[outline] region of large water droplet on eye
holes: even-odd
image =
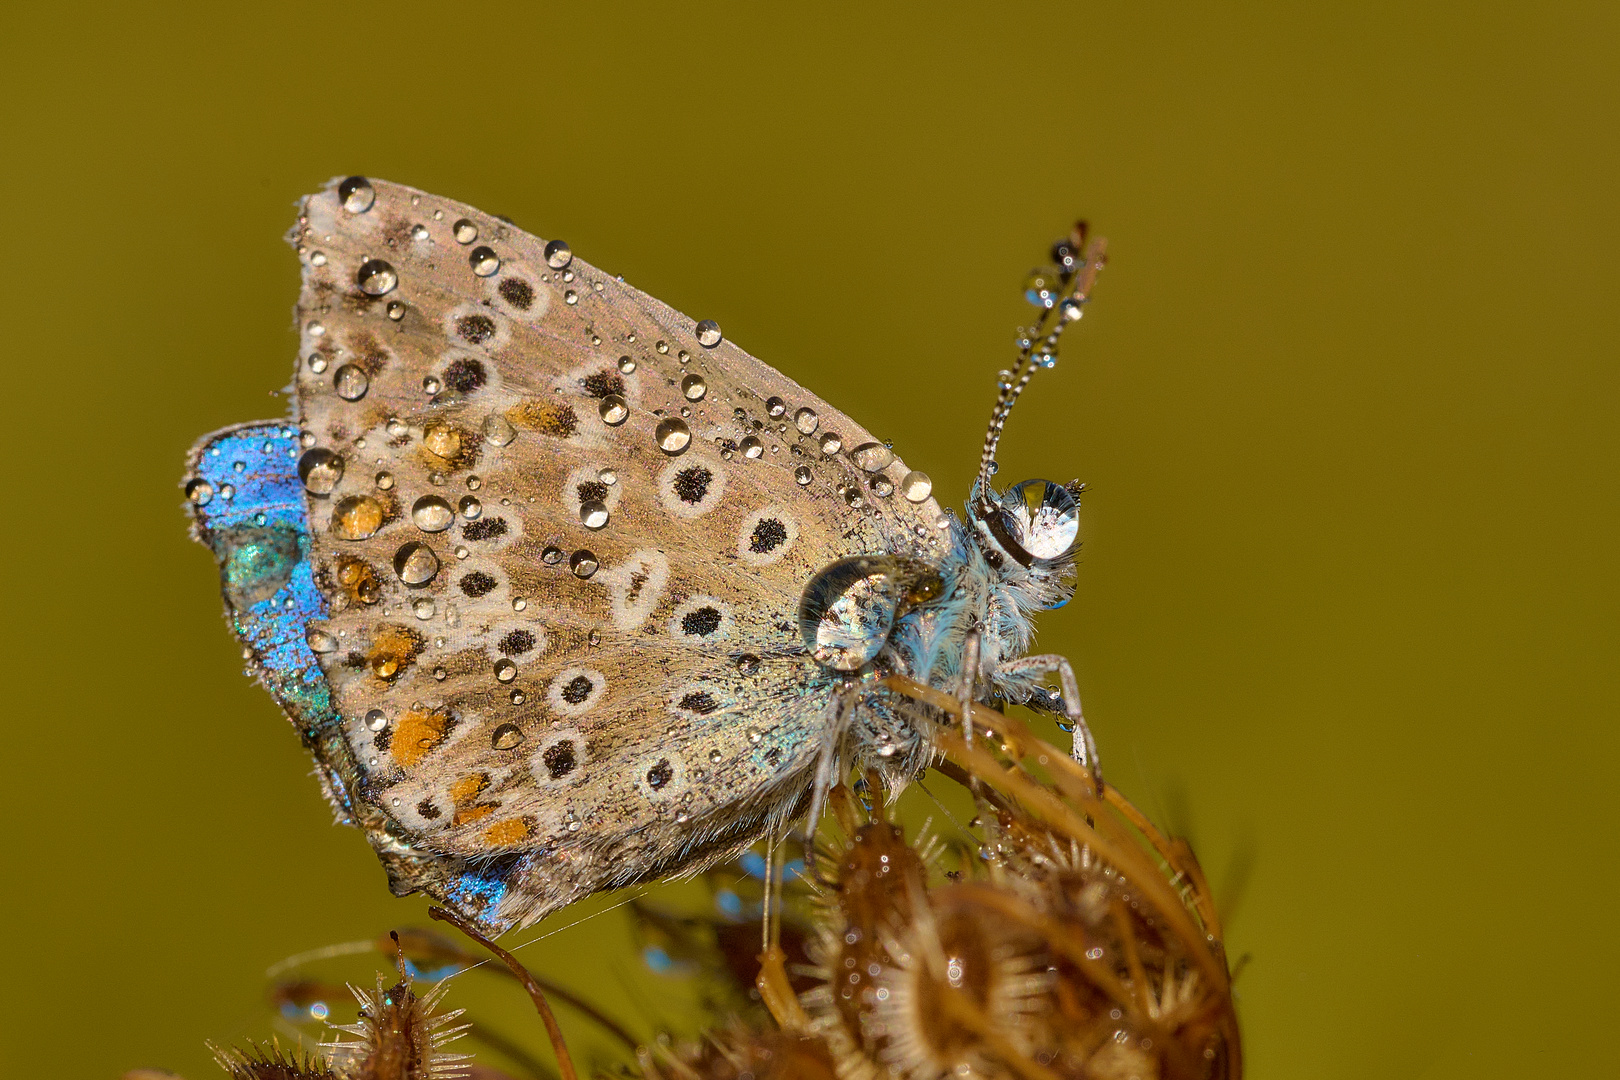
[[[786,404],[782,398],[773,396],[766,400],[766,407],[768,415],[773,418],[779,418],[785,414],[786,410]]]
[[[344,470],[344,460],[331,450],[324,448],[312,448],[299,457],[298,472],[305,489],[315,495],[328,495],[341,480]]]
[[[471,243],[478,238],[479,232],[477,225],[469,219],[463,218],[456,221],[453,226],[452,233],[457,243],[465,245]]]
[[[906,499],[913,503],[920,503],[928,499],[931,493],[931,480],[924,472],[914,470],[907,473],[901,482],[900,487],[901,492]]]
[[[827,431],[821,435],[818,440],[821,451],[824,455],[830,456],[838,453],[842,446],[841,438],[836,434]]]
[[[439,569],[439,560],[432,550],[424,542],[414,541],[400,547],[393,558],[393,565],[397,576],[404,584],[415,586],[425,584],[433,579]]]
[[[836,671],[856,671],[875,658],[887,640],[897,616],[910,607],[938,596],[941,586],[939,574],[927,564],[885,556],[857,556],[834,561],[811,578],[802,595],[799,610],[800,632],[816,661]]]
[[[454,523],[454,514],[448,501],[437,495],[426,495],[416,500],[412,507],[411,514],[413,523],[424,532],[435,533],[448,529]]]
[[[481,277],[489,277],[493,275],[499,270],[501,263],[494,250],[486,246],[480,246],[472,251],[469,256],[469,263],[474,273]]]
[[[759,459],[763,453],[763,443],[757,437],[750,435],[741,440],[740,447],[745,457],[751,459]]]
[[[375,190],[364,176],[350,176],[340,183],[338,193],[341,205],[347,212],[356,214],[366,212],[373,206],[375,199]]]
[[[706,381],[699,375],[694,373],[686,375],[682,382],[682,391],[687,400],[695,402],[703,399],[707,391]]]
[[[509,750],[515,748],[523,742],[525,737],[521,730],[515,725],[510,723],[504,723],[495,728],[491,736],[491,745],[494,750]]]
[[[809,467],[804,465],[800,465],[794,471],[794,478],[796,482],[802,486],[806,486],[810,484],[812,480],[812,473]]]
[[[695,333],[700,345],[706,348],[714,348],[722,341],[722,333],[717,321],[706,319],[698,322],[695,328]]]
[[[604,503],[594,500],[582,502],[579,512],[580,519],[587,529],[597,530],[606,526],[609,520],[609,511]]]
[[[565,241],[558,239],[550,240],[545,246],[544,251],[545,261],[550,268],[560,270],[565,268],[571,263],[572,257],[571,249]]]
[[[816,412],[808,407],[803,407],[796,412],[794,418],[795,425],[800,432],[806,435],[813,434],[819,425],[819,418]]]
[[[879,472],[894,462],[893,452],[881,443],[869,442],[857,447],[851,451],[851,458],[860,469],[867,472]]]
[[[349,401],[356,401],[365,396],[369,387],[369,378],[363,369],[353,364],[343,364],[334,374],[334,389],[339,396]]]
[[[1079,525],[1079,505],[1071,493],[1060,485],[1039,479],[1024,481],[1010,489],[1002,498],[1002,505],[1009,512],[1015,531],[1013,539],[1025,552],[1037,559],[1056,559],[1068,552],[1077,538]]]
[[[569,558],[570,569],[576,576],[583,579],[591,577],[597,570],[600,564],[594,553],[587,549],[578,549]]]
[[[482,425],[483,435],[486,441],[497,447],[503,447],[511,443],[516,438],[516,428],[500,414],[492,413],[486,417]]]
[[[657,444],[662,451],[672,456],[677,455],[685,451],[691,440],[690,428],[684,420],[674,417],[669,417],[660,422],[655,430],[655,437]]]
[[[356,276],[356,283],[363,293],[370,296],[380,297],[393,290],[398,285],[398,275],[389,263],[380,259],[371,259],[361,264]]]
[[[336,651],[339,645],[338,639],[329,632],[313,626],[306,626],[305,632],[306,642],[314,653],[325,655]]]
[[[340,539],[352,541],[363,540],[373,535],[382,524],[383,509],[379,501],[370,496],[351,496],[343,499],[334,506],[331,521],[332,533]]]
[[[205,506],[211,502],[214,494],[213,486],[206,479],[196,478],[187,483],[184,490],[187,498],[194,506]]]
[[[610,394],[603,397],[599,403],[599,414],[603,422],[610,426],[616,426],[622,424],[628,416],[628,406],[624,398],[615,394]]]

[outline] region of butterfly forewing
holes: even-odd
[[[306,199],[293,238],[304,267],[297,385],[313,578],[331,616],[313,629],[337,643],[319,659],[361,778],[357,795],[382,810],[406,845],[460,859],[527,852],[523,881],[486,921],[529,921],[582,893],[688,865],[752,838],[766,815],[789,811],[802,792],[826,708],[828,677],[807,653],[796,623],[799,597],[811,574],[844,555],[900,552],[936,562],[946,534],[925,482],[846,416],[694,321],[503,220],[393,184],[345,182]]]

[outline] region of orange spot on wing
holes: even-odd
[[[530,836],[531,830],[529,823],[523,819],[507,819],[493,823],[485,829],[482,835],[485,842],[494,848],[520,844]]]
[[[396,762],[405,767],[414,767],[428,754],[444,743],[454,726],[454,720],[449,714],[438,710],[432,711],[413,709],[403,715],[396,726],[390,748]]]

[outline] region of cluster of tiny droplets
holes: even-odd
[[[1027,283],[1025,297],[1043,311],[1034,327],[1021,331],[1017,340],[1019,351],[1014,367],[998,374],[998,397],[985,438],[977,484],[979,491],[987,491],[995,468],[995,453],[1008,415],[1038,368],[1055,366],[1058,339],[1068,324],[1079,319],[1091,288],[1105,261],[1105,241],[1098,239],[1086,244],[1086,224],[1080,221],[1067,236],[1053,245],[1052,253],[1055,266],[1034,272]]]

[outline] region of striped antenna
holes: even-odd
[[[1068,324],[1080,319],[1097,277],[1106,262],[1106,240],[1100,237],[1088,241],[1086,222],[1078,222],[1067,237],[1053,245],[1054,267],[1033,273],[1026,286],[1026,297],[1043,311],[1036,324],[1020,335],[1018,357],[1013,367],[1000,373],[997,399],[985,438],[976,487],[981,502],[987,500],[996,452],[1007,417],[1038,368],[1054,366],[1058,340]]]

